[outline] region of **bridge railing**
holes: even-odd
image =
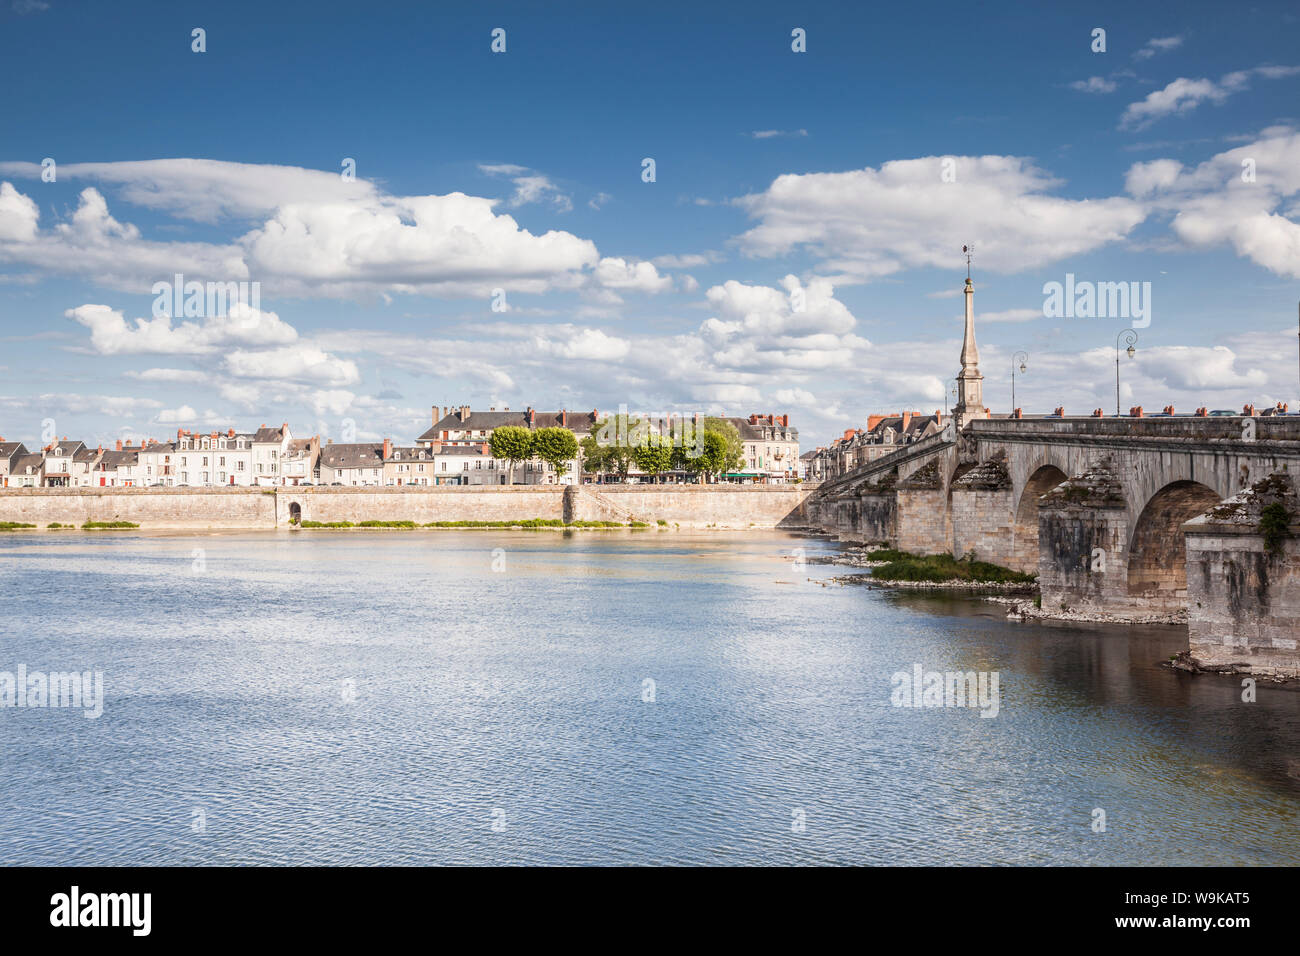
[[[951,425],[939,433],[912,443],[899,445],[895,451],[859,465],[844,475],[823,482],[817,490],[818,495],[836,494],[846,490],[879,472],[883,472],[951,445],[955,440],[955,434]]]
[[[974,420],[969,425],[973,438],[1014,437],[1023,436],[1027,439],[1047,434],[1060,435],[1207,440],[1241,440],[1248,435],[1254,440],[1273,441],[1300,441],[1300,416],[1187,416],[1117,417],[1053,417],[1020,419],[1000,418]]]

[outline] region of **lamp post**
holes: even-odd
[[[1130,328],[1119,333],[1116,340],[1116,416],[1120,418],[1120,349],[1119,342],[1122,337],[1127,344],[1126,352],[1130,359],[1135,355],[1134,343],[1139,339],[1136,331]]]
[[[1011,373],[1011,412],[1014,417],[1016,407],[1015,392],[1015,379],[1017,364],[1019,365],[1019,370],[1022,374],[1027,371],[1026,364],[1029,355],[1024,351],[1018,351],[1013,355]]]

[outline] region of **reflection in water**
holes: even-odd
[[[1238,680],[1173,672],[1158,664],[1186,645],[1184,629],[1006,621],[1004,608],[966,597],[821,585],[841,569],[791,559],[796,547],[811,557],[835,545],[779,533],[421,532],[89,536],[13,535],[0,540],[2,670],[104,670],[107,701],[98,721],[64,710],[0,710],[6,774],[0,788],[0,863],[930,863],[1300,863],[1295,824],[1300,802],[1300,692],[1263,684],[1256,703],[1242,703]],[[994,720],[962,708],[908,709],[890,706],[891,675],[919,664],[927,670],[999,672],[1001,703]],[[1106,811],[1106,833],[1091,831],[1094,810]]]

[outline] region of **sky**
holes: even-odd
[[[0,0],[0,436],[36,447],[53,434],[97,442],[288,422],[296,435],[410,442],[430,424],[430,405],[789,416],[809,449],[879,413],[950,408],[962,333],[963,245],[970,244],[985,404],[1004,414],[1015,400],[1027,412],[1115,410],[1116,335],[1136,327],[1136,354],[1120,362],[1122,408],[1300,406],[1300,10],[1295,4],[1093,3],[1054,10],[1024,4],[698,3],[130,3]],[[1047,289],[1120,282],[1135,298],[1054,313]],[[179,274],[184,284],[248,283],[243,303],[169,296]]]

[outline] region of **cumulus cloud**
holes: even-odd
[[[1171,229],[1178,238],[1190,246],[1202,248],[1227,243],[1239,254],[1278,274],[1300,279],[1300,226],[1295,219],[1300,213],[1292,204],[1300,197],[1300,132],[1284,126],[1265,130],[1257,140],[1217,155],[1191,169],[1174,160],[1162,159],[1131,166],[1126,178],[1127,189],[1157,210],[1172,215]]]
[[[109,288],[134,291],[179,272],[197,281],[260,281],[269,295],[364,298],[398,293],[484,297],[497,287],[528,294],[582,287],[600,260],[595,244],[565,231],[528,232],[510,216],[493,211],[500,201],[453,192],[446,195],[391,196],[369,183],[323,171],[200,160],[162,160],[124,163],[70,164],[59,167],[60,177],[95,179],[114,186],[125,201],[183,218],[207,221],[253,219],[255,225],[224,243],[147,240],[136,225],[114,217],[103,194],[93,186],[82,190],[75,212],[46,230],[38,229],[36,204],[10,183],[0,184],[0,259],[59,274],[86,276]],[[557,209],[569,202],[545,179],[520,168],[512,205],[544,200]],[[3,163],[0,172],[38,179],[41,167],[31,163]]]
[[[8,182],[2,182],[0,186],[0,240],[18,241],[22,242],[34,239],[37,233],[39,214],[39,209],[36,203],[28,197],[20,193]]]
[[[1050,195],[1048,191],[1061,184],[1023,158],[1004,156],[953,157],[956,182],[943,182],[945,156],[893,161],[879,167],[835,173],[790,174],[778,177],[767,190],[736,200],[759,224],[737,238],[741,249],[750,256],[775,257],[803,248],[822,259],[819,271],[833,273],[839,282],[860,282],[918,267],[952,268],[958,259],[961,237],[979,235],[981,267],[1000,272],[1020,272],[1122,240],[1146,216],[1141,204],[1125,196],[1076,201]]]
[[[223,347],[243,345],[278,345],[293,342],[297,337],[296,330],[279,319],[275,313],[262,311],[242,303],[236,303],[226,315],[213,317],[199,322],[184,321],[174,327],[172,316],[164,315],[153,318],[137,318],[129,324],[121,311],[102,304],[86,304],[66,311],[65,315],[91,331],[91,347],[101,355],[130,354],[154,354],[199,355],[213,352]]]
[[[354,384],[361,379],[355,362],[332,355],[319,348],[305,343],[282,348],[260,351],[236,350],[225,357],[223,365],[228,373],[238,378],[281,380],[311,383],[326,386],[338,386]]]
[[[1120,122],[1121,129],[1144,129],[1165,116],[1187,114],[1205,102],[1220,104],[1233,94],[1249,89],[1252,78],[1279,79],[1300,74],[1300,67],[1261,66],[1251,69],[1224,74],[1217,82],[1206,78],[1194,79],[1179,77],[1162,88],[1149,94],[1142,100],[1131,104],[1125,109]]]
[[[603,288],[620,291],[636,291],[646,293],[656,293],[668,290],[672,285],[672,277],[660,275],[654,264],[648,261],[633,262],[621,257],[606,257],[599,261],[594,271],[593,280]]]

